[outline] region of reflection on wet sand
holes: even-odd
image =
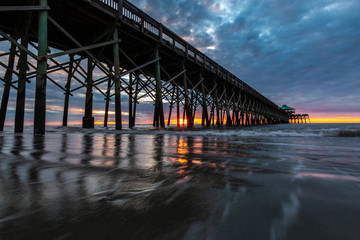
[[[168,152],[163,135],[148,136],[136,135],[110,135],[101,137],[91,134],[85,134],[80,138],[74,134],[62,134],[58,140],[50,135],[44,136],[33,135],[30,149],[26,147],[28,139],[24,139],[22,135],[11,136],[13,143],[11,149],[4,151],[11,154],[8,158],[1,157],[1,179],[0,190],[2,194],[0,198],[0,233],[1,239],[23,239],[30,235],[35,239],[80,238],[112,239],[117,236],[148,238],[180,238],[191,222],[197,219],[206,218],[206,208],[202,200],[195,200],[200,190],[194,191],[193,188],[177,190],[179,186],[174,185],[176,179],[175,172],[177,168],[170,164],[165,164],[169,168],[163,173],[165,156]],[[137,158],[148,149],[153,149],[150,155],[143,159]],[[180,228],[174,227],[179,221],[184,225]],[[58,148],[53,146],[54,142],[58,141]],[[1,137],[2,142],[11,138]],[[143,226],[140,232],[138,228],[139,223]],[[2,144],[2,148],[7,146]]]
[[[82,143],[83,147],[82,154],[81,154],[83,157],[81,161],[81,164],[85,164],[83,165],[89,164],[93,157],[92,152],[94,148],[93,137],[93,135],[91,134],[84,134]]]
[[[188,136],[188,137],[160,135],[128,135],[63,133],[60,138],[54,135],[34,135],[31,140],[31,148],[28,147],[29,137],[21,135],[1,136],[1,142],[12,141],[11,148],[7,151],[7,144],[1,144],[1,151],[10,154],[8,158],[1,157],[1,180],[0,189],[2,193],[0,200],[0,233],[1,239],[22,238],[29,234],[36,236],[66,237],[87,236],[87,231],[92,232],[90,221],[100,221],[105,222],[98,227],[113,231],[110,220],[117,222],[121,227],[115,232],[131,236],[154,234],[154,238],[160,234],[157,224],[168,225],[167,235],[161,230],[161,235],[177,238],[182,230],[169,227],[180,219],[183,223],[185,229],[191,222],[210,214],[207,209],[210,200],[199,196],[206,188],[201,185],[184,188],[177,184],[193,180],[198,184],[210,184],[224,187],[229,181],[234,182],[229,176],[215,173],[216,163],[210,163],[205,157],[211,140]],[[153,219],[154,223],[144,223],[148,229],[144,232],[135,231],[135,226],[129,227],[129,218],[140,222],[146,219]],[[35,228],[44,222],[49,227]],[[135,232],[127,232],[132,228]],[[84,228],[84,232],[79,231]]]
[[[261,240],[275,236],[285,236],[288,231],[281,228],[290,228],[303,213],[301,208],[307,204],[302,201],[299,185],[294,191],[294,185],[298,180],[309,181],[308,185],[312,187],[313,181],[358,181],[358,176],[344,177],[332,172],[305,172],[304,159],[304,151],[295,144],[293,149],[286,149],[280,144],[263,144],[258,139],[230,138],[207,136],[168,134],[117,134],[93,132],[74,132],[49,133],[44,136],[21,134],[0,135],[0,239],[50,239],[195,239],[232,239],[231,236],[249,236],[250,223],[255,225],[260,218],[264,223],[261,231],[250,232]],[[228,222],[239,223],[234,229]],[[296,214],[290,215],[295,208]]]
[[[153,142],[154,144],[153,150],[154,148],[153,158],[155,163],[154,170],[159,173],[160,176],[161,174],[163,169],[164,145],[164,135],[156,135]]]

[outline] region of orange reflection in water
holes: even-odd
[[[91,165],[101,167],[114,167],[115,165],[116,164],[112,161],[108,161],[96,160],[95,161],[91,161]]]
[[[186,142],[182,139],[180,139],[178,143],[177,152],[182,155],[190,153],[189,152],[188,147],[188,143]]]
[[[187,164],[188,162],[188,160],[180,158],[176,160],[178,162],[182,164]]]
[[[314,173],[310,173],[300,172],[295,174],[302,177],[310,177],[326,179],[343,180],[347,180],[360,181],[360,177],[355,177],[347,175],[336,175],[332,174]]]
[[[189,171],[188,166],[189,160],[184,158],[183,157],[183,156],[189,153],[188,144],[187,142],[182,139],[178,139],[177,142],[177,152],[179,157],[174,160],[182,165],[179,167],[179,171],[176,173],[183,179],[178,181],[185,181],[188,177],[189,172],[190,174],[190,169]]]

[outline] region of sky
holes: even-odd
[[[268,98],[280,106],[286,104],[297,109],[297,113],[308,113],[314,122],[360,122],[360,13],[360,0],[354,0],[291,0],[197,0],[130,0],[134,5],[140,8],[157,20],[161,22],[190,43]],[[49,98],[48,103],[53,109],[48,110],[49,122],[55,122],[61,119],[63,96],[59,93],[60,97]],[[76,100],[72,100],[72,107],[73,119],[76,123],[82,113],[83,103],[83,93],[79,93]],[[152,103],[148,102],[140,106],[141,112],[139,121],[146,121],[148,115],[152,113]],[[95,109],[100,116],[104,108],[103,98],[95,95]],[[33,91],[29,85],[27,94],[28,98],[28,118],[31,118]],[[10,102],[9,116],[14,109]],[[5,45],[1,42],[0,51],[5,49]],[[126,106],[127,99],[125,95],[123,105]],[[2,96],[2,87],[0,87],[0,93]],[[0,75],[4,72],[2,68]],[[61,74],[57,77],[62,78]]]
[[[360,0],[291,0],[198,0],[132,0],[131,2],[145,11],[151,16],[160,21],[227,69],[279,105],[286,104],[295,108],[300,113],[309,113],[313,119],[318,118],[345,118],[360,119]]]

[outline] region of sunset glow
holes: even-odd
[[[360,123],[360,119],[343,118],[313,118],[315,119],[311,119],[311,123]]]
[[[311,118],[311,123],[317,123],[315,124],[324,123],[360,123],[360,118],[354,118],[338,117],[336,118]],[[61,126],[63,122],[59,121],[51,122],[50,121],[46,123],[46,125],[51,126]],[[138,121],[137,125],[151,125],[153,121],[147,120],[143,121]],[[75,126],[82,125],[82,121],[72,121],[68,123],[69,126],[73,125]],[[101,126],[104,125],[104,121],[95,121],[95,125]],[[173,126],[177,124],[177,120],[172,118],[170,122],[172,126]],[[196,125],[200,125],[201,123],[201,119],[196,118],[198,119],[195,119],[195,123]],[[24,123],[27,126],[32,126],[33,122],[28,121]],[[115,122],[111,121],[107,124],[111,126],[112,126],[116,124]],[[7,122],[6,125],[9,126],[14,126],[13,122]],[[122,124],[124,125],[128,125],[128,121],[123,121]],[[181,126],[183,125],[183,121],[181,118],[180,121]],[[185,118],[185,126],[187,126],[187,121]]]

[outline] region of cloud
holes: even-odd
[[[314,113],[318,112],[341,113],[360,112],[358,101],[360,97],[360,50],[359,46],[360,38],[360,2],[356,0],[292,0],[275,0],[271,1],[263,0],[201,0],[197,1],[189,0],[131,0],[132,3],[142,9],[152,17],[160,21],[200,50],[279,105],[286,104],[293,106],[299,110]],[[56,106],[63,106],[63,94],[50,94],[54,91],[61,92],[49,81],[48,86],[48,96],[56,100]],[[75,92],[76,96],[70,99],[73,108],[83,108],[85,89]],[[138,109],[146,114],[153,115],[153,104],[148,102],[142,102]],[[94,98],[99,109],[103,108],[104,102],[104,97],[96,92]],[[63,71],[53,75],[60,84],[65,85],[66,77]],[[34,79],[32,84],[28,85],[27,96],[34,96]],[[9,47],[5,42],[0,42],[0,51],[6,51]],[[127,109],[127,97],[124,93],[122,105]],[[97,69],[95,73],[96,77],[100,77],[101,73]],[[13,94],[10,101],[16,101]],[[103,91],[106,85],[100,86]],[[0,74],[5,70],[0,68]],[[73,82],[74,86],[79,83]]]
[[[158,19],[166,19],[165,23],[176,32],[188,39],[199,49],[206,52],[209,56],[262,93],[280,105],[284,103],[297,105],[302,109],[309,111],[350,112],[359,111],[357,100],[360,96],[360,49],[357,45],[360,41],[360,2],[355,0],[324,0],[316,1],[308,0],[296,1],[278,0],[273,1],[257,0],[238,1],[234,0],[221,1],[213,0],[194,1],[188,0],[174,1],[149,0],[145,1],[135,0],[135,4],[147,10],[148,13]],[[320,110],[318,106],[323,106]]]

